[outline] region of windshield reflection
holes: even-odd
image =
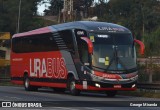
[[[133,38],[132,38],[131,34],[112,34],[108,35],[108,34],[91,33],[90,36],[93,39],[89,38],[93,41],[94,49],[92,57],[92,66],[96,69],[98,69],[102,71],[126,71],[131,69],[136,68],[136,59],[135,50],[133,42]],[[98,36],[102,36],[102,37],[100,37]],[[105,37],[103,37],[103,36],[107,36]]]

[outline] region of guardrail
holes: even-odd
[[[141,89],[145,89],[156,90],[160,90],[160,82],[159,84],[157,83],[138,83],[137,86],[137,88]]]
[[[8,78],[0,78],[0,83],[3,82],[8,82],[12,79]]]

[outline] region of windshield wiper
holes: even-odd
[[[115,48],[117,48],[118,47],[113,45],[113,49],[114,51],[113,51],[113,56],[107,68],[105,69],[105,72],[107,72],[109,68],[117,56],[117,50]],[[117,59],[116,59],[117,60]],[[117,62],[117,61],[116,62]]]
[[[108,66],[105,70],[104,72],[107,72],[109,68],[113,62],[114,61],[114,57],[113,57],[110,62]]]
[[[123,63],[118,56],[117,51],[118,46],[114,46],[113,48],[114,48],[113,58],[111,60],[108,66],[105,70],[105,72],[107,72],[112,63],[115,61],[116,65],[115,69],[116,67],[116,70],[118,70],[118,69],[117,65],[120,64],[121,64],[124,69],[125,72],[126,70],[127,74],[129,72],[127,68]]]
[[[124,68],[124,72],[125,71],[128,73],[129,72],[127,68],[120,59],[121,58],[117,57],[118,61],[122,66]],[[117,65],[118,65],[118,64],[117,63]]]

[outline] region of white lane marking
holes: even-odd
[[[8,100],[0,98],[0,101],[11,101],[9,100]]]
[[[11,97],[10,98],[17,99],[21,99],[23,98],[15,97]]]
[[[88,107],[85,107],[85,109],[94,110],[101,110],[101,109]]]
[[[17,99],[19,100],[23,98],[15,97],[5,96],[6,98]]]

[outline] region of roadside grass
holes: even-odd
[[[5,82],[0,82],[0,86],[22,86],[20,85],[14,84],[9,81]]]
[[[119,90],[118,95],[131,96],[141,97],[154,98],[160,98],[160,90],[143,90],[139,89],[136,91],[120,91]]]

